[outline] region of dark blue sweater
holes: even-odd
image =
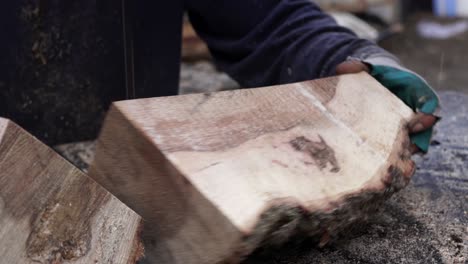
[[[189,13],[190,19],[197,32],[207,43],[218,66],[225,71],[245,87],[255,87],[306,80],[333,75],[336,65],[342,62],[358,48],[376,46],[369,41],[357,38],[352,32],[336,24],[332,18],[323,12],[314,4],[307,0],[185,0],[185,6]]]

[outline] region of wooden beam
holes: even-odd
[[[297,235],[321,237],[323,243],[357,221],[364,219],[394,192],[406,185],[413,167],[409,152],[406,125],[413,112],[397,98],[367,74],[361,73],[306,82],[263,88],[117,102],[110,111],[98,141],[95,161],[90,170],[90,175],[145,218],[154,230],[155,248],[151,250],[155,263],[206,263],[235,262],[259,247],[280,244]]]
[[[0,263],[117,263],[135,263],[141,257],[143,250],[139,236],[141,218],[100,186],[32,136],[10,121],[0,118]]]

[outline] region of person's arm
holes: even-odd
[[[308,0],[263,0],[259,1],[243,0],[234,1],[226,0],[188,0],[186,4],[191,21],[199,35],[206,41],[217,65],[245,87],[255,87],[303,81],[338,74],[349,73],[366,70],[375,78],[401,99],[417,113],[409,128],[413,144],[413,153],[417,150],[427,151],[432,133],[432,127],[438,119],[433,115],[438,109],[439,101],[436,95],[424,79],[403,67],[395,57],[370,41],[358,38],[354,33],[340,26],[329,16]]]
[[[243,0],[234,1],[228,0],[188,0],[186,4],[190,19],[196,31],[207,43],[217,65],[230,75],[244,87],[255,87],[294,82],[329,76],[335,74],[335,67],[342,62],[356,49],[371,44],[369,41],[360,39],[347,29],[338,26],[332,18],[324,13],[314,4],[307,0],[263,0],[259,1]]]

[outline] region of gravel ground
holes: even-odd
[[[200,61],[202,62],[190,63],[182,63],[181,67],[181,71],[179,93],[181,94],[198,93],[202,93],[236,89],[240,88],[239,85],[226,74],[218,71],[216,69],[212,63],[207,61]]]

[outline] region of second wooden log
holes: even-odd
[[[143,248],[140,241],[141,218],[104,189],[57,154],[11,121],[0,118],[0,264],[65,263],[87,264],[96,263],[134,264],[143,254]]]

